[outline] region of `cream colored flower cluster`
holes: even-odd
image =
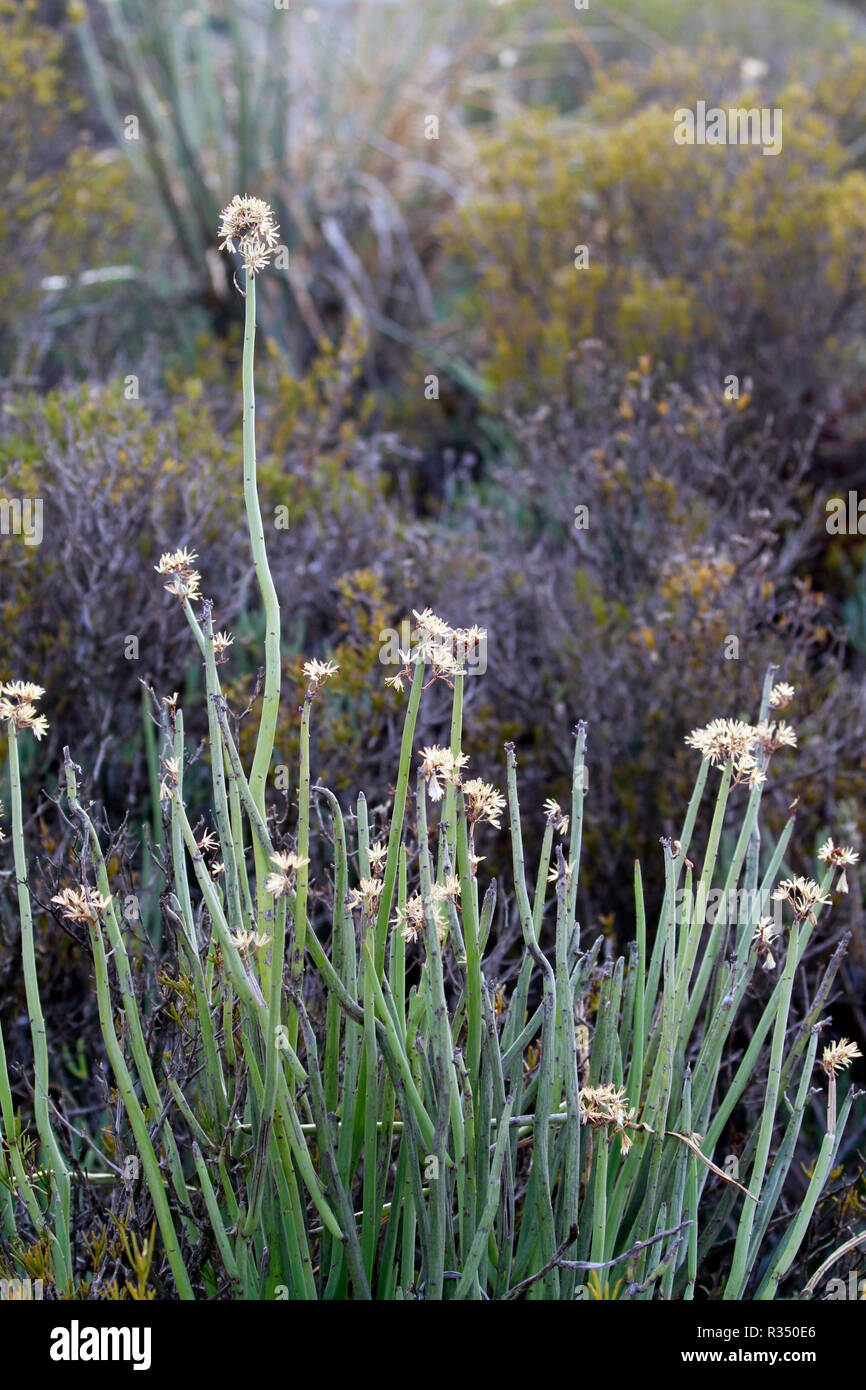
[[[247,275],[252,278],[269,264],[270,259],[279,242],[279,229],[270,206],[262,200],[250,195],[235,195],[231,202],[222,210],[219,229],[220,249],[242,254]]]
[[[42,687],[28,682],[13,681],[0,685],[0,722],[12,724],[17,731],[29,730],[38,741],[43,738],[49,727],[44,715],[38,714],[36,710],[36,702],[46,693]]]
[[[632,1140],[628,1132],[628,1127],[633,1125],[636,1112],[635,1107],[629,1107],[625,1087],[619,1088],[610,1083],[593,1087],[584,1087],[579,1094],[579,1102],[581,1123],[597,1127],[611,1127],[621,1135],[623,1156],[627,1155],[632,1145]]]
[[[421,770],[427,782],[428,790],[432,800],[437,801],[441,799],[448,784],[463,792],[466,803],[467,818],[471,824],[486,823],[497,829],[501,829],[501,817],[506,804],[504,795],[491,785],[478,778],[462,780],[461,772],[469,760],[466,754],[453,755],[452,750],[436,745],[423,748],[421,755]]]
[[[413,610],[416,625],[413,631],[414,643],[409,651],[400,650],[399,655],[404,667],[394,676],[386,678],[385,684],[399,691],[403,690],[405,681],[411,678],[413,665],[420,664],[432,667],[432,681],[442,679],[451,687],[455,676],[465,673],[466,665],[473,653],[486,641],[487,631],[475,625],[467,629],[453,628],[427,607],[421,612]]]
[[[724,767],[729,760],[732,765],[732,786],[746,782],[751,788],[766,781],[766,770],[771,755],[783,747],[795,748],[797,744],[797,732],[785,721],[763,721],[755,725],[734,719],[715,719],[705,726],[694,730],[685,740],[687,745],[698,750],[703,758],[718,768]]]
[[[164,576],[169,576],[169,582],[164,587],[166,591],[176,596],[182,603],[186,600],[193,602],[200,600],[200,574],[195,570],[193,563],[197,558],[197,554],[184,548],[173,552],[164,552],[155,568],[156,572]]]

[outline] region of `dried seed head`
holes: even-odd
[[[398,907],[392,920],[394,924],[401,927],[401,934],[408,945],[414,943],[424,934],[425,924],[423,901],[420,892],[408,899],[404,908]],[[447,926],[441,915],[441,901],[437,901],[434,896],[433,912],[435,925],[440,945],[443,945],[447,934]]]
[[[460,771],[469,761],[468,755],[462,753],[455,756],[450,749],[437,745],[424,747],[421,753],[421,771],[427,782],[428,791],[432,801],[439,801],[444,794],[444,784],[450,784],[456,787],[460,785]]]
[[[565,877],[567,885],[570,886],[576,861],[572,860],[565,864]],[[554,868],[549,871],[547,878],[547,882],[552,883],[557,883],[559,879],[559,868]]]
[[[387,845],[383,842],[370,846],[368,853],[372,874],[378,874],[383,871],[385,862],[387,857]]]
[[[290,890],[292,876],[303,866],[310,863],[308,857],[299,857],[294,851],[286,853],[276,853],[271,858],[271,863],[276,866],[277,872],[270,874],[265,882],[265,891],[275,897],[279,897]]]
[[[159,798],[161,802],[170,800],[179,787],[179,767],[178,760],[173,757],[168,757],[163,760],[165,771],[160,784]]]
[[[797,919],[801,921],[808,917],[812,924],[816,923],[815,909],[819,906],[829,904],[831,900],[823,896],[819,885],[813,880],[798,875],[791,879],[781,881],[771,896],[775,901],[787,901],[791,906]]]
[[[621,1135],[623,1157],[628,1153],[632,1144],[627,1128],[633,1122],[636,1112],[634,1107],[629,1108],[625,1087],[619,1088],[609,1083],[604,1085],[593,1087],[584,1087],[579,1094],[579,1103],[581,1123],[588,1123],[594,1127],[611,1126]]]
[[[317,694],[322,684],[333,676],[340,667],[331,662],[323,662],[317,659],[313,659],[303,663],[303,670],[308,682],[308,692],[311,697]]]
[[[781,934],[781,928],[769,917],[761,917],[751,942],[755,945],[758,957],[762,960],[762,970],[771,971],[775,969],[776,963],[771,947],[776,938]]]
[[[273,211],[266,202],[250,195],[235,195],[231,203],[222,210],[219,229],[220,249],[240,253],[243,257],[247,275],[252,278],[269,264],[270,258],[279,242],[279,228],[274,219]]]
[[[199,587],[201,576],[193,567],[193,562],[198,556],[184,548],[173,552],[164,552],[155,568],[157,573],[170,576],[170,582],[163,587],[168,591],[178,597],[181,602],[188,600],[192,602],[199,600],[201,596]]]
[[[774,722],[762,721],[755,728],[758,742],[764,746],[765,752],[773,752],[782,747],[797,747],[797,736],[795,731],[785,720],[779,720],[778,724]]]
[[[843,1037],[838,1042],[829,1044],[823,1052],[821,1065],[828,1077],[835,1077],[855,1060],[863,1056],[856,1043],[850,1041]]]
[[[706,726],[694,730],[685,740],[686,744],[700,751],[703,758],[709,761],[713,767],[723,768],[729,759],[732,763],[733,785],[746,781],[753,786],[764,780],[763,771],[758,768],[753,751],[758,741],[756,728],[742,721],[729,719],[716,719]]]
[[[415,617],[419,636],[423,639],[447,638],[453,636],[453,629],[442,619],[426,607],[420,614],[417,610],[413,610],[413,616]]]
[[[786,707],[794,697],[795,691],[795,687],[785,682],[779,682],[773,686],[769,698],[769,707],[773,709],[780,709]]]
[[[461,786],[467,802],[467,817],[471,823],[486,823],[497,829],[501,829],[501,816],[506,804],[505,796],[492,786],[479,779],[472,779]]]
[[[45,694],[43,687],[27,682],[13,681],[0,685],[0,722],[9,722],[18,731],[30,730],[38,742],[43,738],[49,727],[44,715],[37,714],[35,702]]]
[[[715,719],[706,726],[694,730],[685,740],[687,745],[700,751],[704,759],[710,761],[713,766],[722,767],[729,758],[735,759],[750,755],[756,741],[756,735],[754,727],[742,721],[727,719]]]
[[[411,650],[398,652],[404,666],[398,673],[385,679],[385,684],[401,692],[407,679],[411,679],[413,666],[430,664],[432,670],[431,681],[442,679],[453,689],[453,677],[464,673],[468,655],[487,640],[487,632],[476,624],[466,629],[454,629],[428,607],[420,612],[413,610],[415,625],[412,633],[415,644]]]
[[[233,934],[232,939],[237,948],[244,954],[248,954],[251,947],[261,949],[270,943],[271,937],[264,934],[243,929],[236,929]]]
[[[474,623],[470,629],[454,629],[453,636],[458,657],[461,658],[472,651],[487,639],[487,630],[480,627]]]
[[[34,703],[39,701],[45,693],[44,688],[34,683],[17,681],[12,681],[0,686],[0,692],[9,698],[21,702]]]
[[[751,788],[760,785],[767,779],[765,775],[770,756],[781,747],[797,747],[797,737],[794,729],[783,721],[777,723],[764,721],[756,726],[739,720],[716,719],[706,726],[694,730],[685,740],[687,745],[697,749],[714,767],[721,768],[730,760],[732,764],[732,785],[747,783]],[[762,766],[758,765],[757,752],[760,748],[762,755]]]
[[[832,838],[828,838],[818,851],[818,857],[822,862],[831,864],[842,869],[837,885],[838,891],[848,893],[847,866],[858,863],[860,855],[850,847],[835,846]]]
[[[377,908],[383,889],[383,880],[378,878],[361,878],[359,887],[351,890],[347,898],[347,907],[352,908],[362,905],[369,913]]]
[[[67,888],[51,898],[52,903],[60,907],[63,917],[70,921],[93,922],[107,909],[111,902],[110,895],[104,897],[96,890],[83,885],[77,888]]]
[[[458,875],[449,872],[442,883],[432,884],[432,896],[434,903],[446,901],[456,901],[461,892],[461,885]]]
[[[553,824],[555,828],[562,837],[567,833],[569,822],[569,816],[564,814],[558,802],[552,798],[548,798],[543,804],[543,808],[549,821]]]
[[[437,642],[433,641],[428,644],[426,651],[426,656],[432,667],[433,677],[447,680],[458,674],[461,669],[454,653],[452,646],[447,642]]]

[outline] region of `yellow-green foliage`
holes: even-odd
[[[128,170],[118,154],[97,152],[82,141],[76,145],[75,123],[85,104],[80,90],[66,74],[63,34],[38,21],[36,0],[0,0],[0,49],[4,55],[0,77],[0,179],[4,192],[0,210],[0,245],[4,268],[4,290],[0,318],[0,362],[5,368],[21,363],[16,353],[20,328],[29,324],[45,299],[39,281],[45,275],[75,276],[82,271],[128,255],[131,237],[143,218],[131,200]]]
[[[467,304],[488,378],[506,400],[525,406],[537,404],[539,394],[570,390],[575,377],[575,348],[582,339],[600,337],[621,362],[648,351],[679,373],[688,369],[694,351],[708,348],[731,373],[751,367],[770,343],[791,355],[808,344],[811,356],[831,360],[835,345],[828,341],[847,302],[866,285],[866,179],[847,157],[840,127],[857,121],[866,53],[858,48],[841,60],[838,87],[826,80],[817,90],[794,80],[774,95],[738,88],[738,65],[728,56],[703,52],[693,58],[668,51],[645,71],[629,68],[601,78],[589,110],[573,120],[536,110],[480,145],[479,188],[447,231],[448,245],[478,273]],[[693,108],[698,99],[726,107],[776,105],[783,110],[782,154],[765,158],[757,146],[681,146],[674,141],[674,111]],[[576,247],[588,247],[588,266],[575,266]]]

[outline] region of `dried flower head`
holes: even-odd
[[[466,629],[454,629],[428,607],[420,612],[413,610],[415,625],[412,631],[411,651],[400,649],[398,654],[403,666],[396,674],[385,678],[385,684],[402,693],[406,681],[413,676],[413,667],[430,665],[432,669],[431,682],[441,679],[453,689],[453,678],[464,673],[468,657],[478,647],[486,643],[487,632],[476,624]]]
[[[173,552],[164,552],[155,568],[156,572],[164,576],[170,576],[169,583],[164,586],[167,592],[174,594],[182,603],[186,600],[193,602],[201,599],[200,586],[201,577],[192,564],[197,558],[197,554],[184,548]]]
[[[782,720],[777,724],[765,721],[756,726],[739,720],[727,719],[716,719],[706,726],[693,730],[685,741],[688,746],[695,748],[715,767],[722,768],[730,759],[732,766],[732,786],[746,783],[752,788],[766,781],[766,771],[771,755],[781,747],[797,747],[796,732]],[[758,749],[762,753],[762,765],[758,765]]]
[[[563,836],[567,833],[569,822],[569,816],[564,814],[559,804],[552,798],[548,798],[543,804],[543,808],[549,821],[553,823],[555,829]]]
[[[443,783],[460,786],[460,771],[469,761],[468,755],[462,754],[455,756],[449,748],[433,745],[424,748],[421,753],[421,771],[426,780],[430,797],[434,801],[440,800],[444,794]]]
[[[778,709],[785,708],[791,701],[794,697],[795,691],[795,687],[785,682],[779,682],[773,686],[769,698],[769,707],[773,709]]]
[[[453,688],[453,679],[456,675],[463,674],[468,656],[479,646],[486,642],[487,634],[485,630],[475,625],[467,629],[455,629],[426,607],[421,613],[413,609],[416,626],[414,635],[418,644],[414,659],[423,663],[429,663],[432,669],[432,680],[442,679]],[[402,690],[402,681],[409,672],[403,670],[398,677],[389,678],[386,682]]]
[[[824,1048],[821,1065],[828,1077],[835,1077],[843,1070],[850,1066],[853,1061],[862,1057],[857,1044],[843,1037],[838,1042],[832,1043]]]
[[[233,644],[234,640],[230,634],[221,631],[214,634],[213,639],[213,644],[216,662],[218,664],[225,664],[227,658],[226,654],[229,646]]]
[[[393,920],[394,924],[401,927],[401,934],[408,945],[414,943],[424,934],[425,924],[423,901],[419,892],[408,899],[404,908],[397,907]],[[444,944],[447,933],[447,926],[441,915],[441,904],[434,899],[434,920],[440,945]]]
[[[819,906],[829,904],[831,900],[821,894],[820,886],[813,880],[798,875],[791,879],[781,881],[772,894],[773,899],[779,901],[787,901],[791,906],[797,919],[801,921],[807,918],[815,925],[816,921],[815,909]]]
[[[431,666],[434,679],[443,679],[450,683],[451,679],[460,672],[461,668],[454,653],[452,645],[447,642],[434,642],[429,643],[426,650],[426,656]]]
[[[611,1126],[621,1135],[623,1156],[629,1152],[632,1142],[626,1128],[633,1122],[636,1112],[634,1107],[629,1108],[625,1087],[619,1088],[609,1083],[604,1085],[593,1087],[584,1087],[579,1094],[580,1122],[594,1127]]]
[[[110,895],[104,897],[96,890],[83,885],[77,888],[67,888],[51,898],[52,903],[60,907],[63,916],[66,920],[85,922],[95,922],[111,903]]]
[[[480,627],[474,623],[470,629],[455,629],[453,635],[457,657],[462,663],[467,655],[483,644],[487,638],[487,630]]]
[[[685,740],[687,745],[700,751],[704,759],[709,760],[714,767],[722,767],[728,759],[736,759],[750,754],[756,742],[756,737],[754,727],[742,721],[727,719],[715,719],[705,726],[695,729]]]
[[[501,816],[506,804],[505,796],[492,786],[479,779],[473,779],[461,785],[467,804],[467,819],[473,823],[486,823],[497,829],[501,829]]]
[[[368,856],[372,873],[377,874],[383,871],[387,855],[387,844],[383,842],[369,846]]]
[[[44,715],[38,714],[36,710],[36,703],[45,693],[43,687],[27,682],[14,681],[0,684],[0,722],[8,722],[19,732],[26,730],[31,731],[38,742],[43,738],[49,727]]]
[[[832,838],[828,838],[818,851],[818,857],[821,861],[841,868],[842,872],[837,884],[838,890],[843,893],[848,893],[847,866],[858,863],[860,855],[850,847],[835,846]]]
[[[401,668],[395,676],[385,678],[385,685],[390,686],[396,690],[402,692],[404,688],[404,682],[413,678],[413,666],[417,665],[420,654],[420,648],[415,648],[408,651],[400,648],[397,653],[402,664]]]
[[[351,890],[347,898],[347,905],[350,909],[362,904],[367,913],[372,913],[377,907],[384,887],[383,880],[379,878],[361,878],[359,887]]]
[[[243,954],[247,955],[251,947],[262,949],[270,942],[271,937],[261,933],[238,928],[234,932],[232,938],[235,945]]]
[[[279,242],[279,228],[274,219],[273,211],[266,202],[250,195],[235,195],[230,204],[222,210],[219,230],[220,250],[238,251],[243,257],[247,275],[252,278],[268,265],[270,258]]]
[[[429,608],[425,608],[420,614],[417,610],[413,610],[413,615],[416,619],[417,633],[422,641],[453,636],[453,629],[442,619],[432,612]]]
[[[178,760],[173,757],[167,757],[162,761],[165,771],[160,784],[159,798],[161,802],[171,799],[179,785],[179,767]]]
[[[755,786],[763,777],[762,771],[758,769],[753,751],[758,741],[755,727],[739,720],[725,719],[715,719],[706,726],[694,730],[685,740],[687,745],[700,751],[703,758],[709,761],[713,767],[722,768],[730,759],[732,766],[734,786],[746,781]]]
[[[565,875],[566,883],[570,886],[576,861],[573,860],[565,864]],[[550,884],[558,882],[559,876],[559,868],[553,868],[548,873],[547,880]]]
[[[275,866],[277,871],[269,875],[265,882],[265,891],[275,897],[280,897],[291,889],[291,879],[298,869],[310,862],[307,857],[300,857],[293,851],[286,853],[276,853],[271,858],[271,863]]]
[[[313,659],[303,663],[303,670],[308,682],[308,692],[310,696],[315,696],[323,683],[334,675],[340,667],[331,662],[323,662],[317,659]]]
[[[757,742],[763,745],[765,752],[773,753],[782,747],[797,747],[797,736],[795,731],[785,720],[779,720],[778,724],[774,722],[762,721],[756,727]]]
[[[9,698],[20,702],[33,703],[38,702],[45,694],[44,688],[34,683],[18,681],[12,681],[0,686],[0,692]]]
[[[442,882],[433,884],[431,892],[434,903],[446,901],[455,901],[460,896],[461,888],[459,876],[453,873],[448,873]]]
[[[782,928],[769,917],[762,917],[759,921],[751,942],[755,945],[758,957],[762,962],[762,969],[766,971],[775,970],[776,962],[771,948],[774,941],[781,933]]]

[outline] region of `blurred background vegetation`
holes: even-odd
[[[826,534],[825,500],[866,483],[866,16],[864,6],[797,0],[592,0],[587,10],[529,0],[345,0],[279,7],[263,1],[0,0],[0,161],[6,196],[0,210],[5,282],[0,312],[0,494],[44,500],[42,545],[0,536],[0,674],[45,684],[50,737],[29,750],[28,787],[55,791],[60,749],[68,743],[96,798],[135,830],[153,820],[140,682],[164,696],[200,680],[178,611],[152,570],[163,549],[193,546],[220,625],[235,632],[232,691],[240,707],[254,692],[261,632],[240,508],[239,313],[231,260],[216,250],[218,210],[236,192],[255,192],[276,207],[286,252],[261,282],[260,465],[266,516],[288,506],[291,524],[268,537],[289,652],[280,759],[292,767],[296,734],[292,688],[304,657],[333,657],[341,677],[317,708],[314,771],[348,802],[361,789],[386,804],[400,729],[399,698],[384,689],[379,634],[423,606],[489,629],[488,674],[469,683],[465,740],[476,774],[501,781],[505,739],[518,744],[528,840],[543,833],[543,797],[567,796],[573,723],[587,719],[590,810],[581,888],[585,930],[632,933],[631,862],[642,857],[650,892],[659,888],[658,835],[677,833],[695,765],[682,736],[715,715],[754,716],[767,663],[796,685],[800,752],[779,763],[765,805],[779,823],[800,797],[797,872],[813,873],[811,850],[828,832],[860,849],[866,765],[866,538]],[[673,110],[696,102],[782,107],[785,146],[777,159],[740,147],[681,148],[672,140]],[[845,988],[863,1039],[866,948],[861,887],[856,878],[832,928],[854,932]],[[441,738],[449,711],[430,703],[421,740]],[[0,912],[13,920],[11,873],[1,872]],[[589,507],[589,529],[574,529],[575,505]],[[588,267],[575,269],[576,246],[589,247]]]

